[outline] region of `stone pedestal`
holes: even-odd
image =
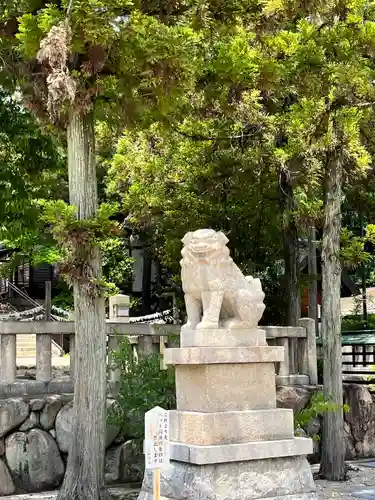
[[[165,349],[165,362],[176,366],[177,410],[170,412],[171,464],[162,474],[161,495],[163,500],[252,500],[273,498],[303,500],[315,498],[315,488],[310,467],[305,457],[313,451],[311,439],[294,437],[293,410],[276,409],[275,370],[274,363],[284,360],[283,346],[266,346],[265,332],[259,329],[231,331],[213,330],[181,331],[181,348]],[[146,472],[139,500],[152,500],[152,475]]]

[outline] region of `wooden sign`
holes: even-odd
[[[153,471],[153,486],[154,500],[160,500],[160,473],[162,469],[168,466],[170,462],[169,441],[169,412],[160,407],[156,407],[146,413],[145,418],[145,439],[144,443],[145,465],[146,469]]]

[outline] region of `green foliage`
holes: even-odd
[[[93,279],[92,271],[87,263],[94,252],[108,236],[120,236],[120,225],[109,219],[117,210],[116,205],[104,203],[100,206],[95,217],[83,220],[76,219],[76,207],[69,205],[61,200],[51,202],[42,201],[43,209],[42,221],[49,226],[50,231],[61,250],[59,258],[60,269],[70,285],[76,282],[85,287],[92,293],[106,296],[118,293],[118,289],[114,283],[108,282],[105,278]]]
[[[156,353],[146,358],[135,360],[133,348],[128,339],[121,339],[117,351],[111,353],[111,366],[119,369],[121,373],[119,385],[119,393],[109,415],[109,421],[120,429],[120,434],[126,438],[135,438],[140,440],[144,438],[144,417],[146,412],[156,406],[160,406],[166,409],[175,409],[175,387],[174,370],[170,368],[166,370],[160,370],[160,356]]]
[[[313,393],[307,407],[303,409],[299,412],[295,414],[294,421],[295,429],[301,428],[305,428],[309,424],[313,418],[318,417],[322,417],[328,412],[338,411],[341,407],[330,402],[329,398],[325,398],[322,391],[318,391]],[[349,413],[350,409],[348,405],[344,404],[342,408],[345,413]],[[316,436],[312,436],[316,439],[319,438]]]
[[[100,242],[100,246],[102,253],[103,272],[107,279],[114,284],[121,290],[124,291],[130,287],[133,270],[133,266],[134,260],[129,255],[129,250],[125,240],[120,237],[113,237],[111,238],[107,238]]]
[[[366,330],[370,329],[371,330],[375,330],[375,314],[369,314],[367,320],[368,321],[364,321],[361,316],[357,315],[349,315],[342,318],[342,331],[349,331]]]

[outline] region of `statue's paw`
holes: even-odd
[[[194,328],[191,322],[188,322],[183,325],[182,324],[181,331],[184,331],[193,330]]]
[[[197,330],[208,329],[217,329],[218,327],[218,322],[215,322],[203,321],[199,323],[196,328]]]
[[[232,319],[225,320],[223,324],[226,329],[237,329],[244,328],[246,327],[245,323],[239,320],[240,319],[236,319],[230,318]]]

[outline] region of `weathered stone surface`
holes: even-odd
[[[144,470],[144,458],[143,451],[134,441],[130,440],[123,444],[122,455],[122,467],[121,478],[123,482],[128,483],[132,483],[141,482],[143,478]]]
[[[319,417],[313,417],[310,422],[306,425],[305,429],[308,436],[310,437],[314,437],[320,435],[321,431],[321,421]]]
[[[161,496],[168,500],[195,500],[199,498],[207,500],[252,500],[271,497],[283,498],[294,494],[296,499],[311,499],[315,498],[313,494],[315,487],[310,467],[304,457],[299,458],[291,458],[264,460],[249,462],[238,462],[230,464],[211,465],[201,466],[172,462],[170,467],[162,474],[161,491]],[[139,499],[146,500],[152,500],[152,474],[147,470]]]
[[[41,413],[40,418],[40,423],[44,430],[48,430],[52,429],[55,424],[56,417],[58,413],[62,407],[63,403],[62,399],[58,396],[48,396],[45,407]]]
[[[169,411],[170,423],[170,440],[186,444],[209,445],[237,443],[255,441],[274,440],[292,438],[294,434],[293,421],[293,412],[289,409],[270,409],[266,410],[233,411],[204,413],[199,412]]]
[[[64,453],[68,453],[70,448],[72,436],[71,431],[72,426],[73,410],[73,401],[63,407],[59,412],[56,418],[55,425],[56,435],[56,439],[60,450]],[[106,435],[106,449],[111,445],[118,434],[118,429],[113,426],[107,426]],[[107,400],[107,409],[113,404],[113,400]]]
[[[6,465],[3,460],[0,459],[0,496],[4,496],[13,494],[15,491],[15,487],[12,478],[8,469]]]
[[[46,399],[44,398],[34,398],[29,401],[29,404],[31,411],[41,411],[44,407],[46,403]]]
[[[344,401],[350,408],[349,412],[345,414],[345,418],[347,425],[346,429],[350,429],[350,433],[353,440],[354,448],[356,456],[361,458],[372,457],[375,455],[375,404],[370,393],[365,387],[354,384],[344,384]],[[351,445],[347,441],[347,447]]]
[[[4,438],[0,438],[0,457],[2,457],[5,453],[5,442]]]
[[[6,440],[6,459],[13,478],[15,485],[27,491],[41,491],[51,489],[57,487],[62,481],[64,474],[64,466],[59,451],[55,442],[48,432],[38,429],[32,429],[29,433],[17,432],[9,436]]]
[[[7,434],[12,430],[16,428],[21,424],[28,418],[30,411],[29,405],[21,399],[17,398],[12,399],[0,400],[0,438],[5,436]]]
[[[19,431],[27,431],[38,426],[39,424],[39,414],[35,413],[36,412],[31,412],[30,415],[26,421],[19,427]]]
[[[119,445],[117,446],[113,446],[109,448],[106,452],[105,457],[105,470],[104,468],[105,476],[105,480],[106,484],[113,484],[119,481],[121,472],[122,452],[123,445]]]
[[[288,408],[293,410],[295,414],[297,413],[307,406],[311,396],[312,390],[306,387],[298,386],[279,386],[276,393],[277,401],[277,408]]]
[[[141,450],[139,450],[134,441],[130,440],[118,446],[111,446],[107,451],[105,457],[105,480],[106,484],[113,484],[117,482],[132,483],[141,482],[143,477],[144,469],[144,457]]]

